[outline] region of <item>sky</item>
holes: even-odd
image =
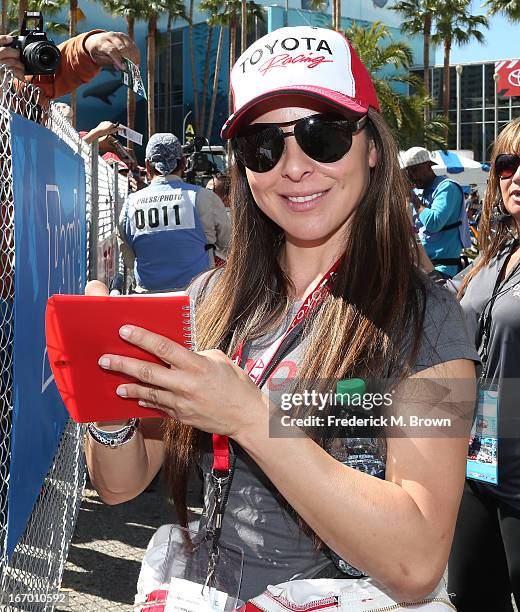
[[[456,47],[452,48],[450,63],[462,63],[474,61],[509,59],[520,59],[520,22],[514,24],[507,21],[505,17],[500,16],[490,17],[489,28],[484,31],[485,41],[482,45],[474,42],[462,47]],[[472,4],[473,14],[485,14],[485,12],[481,7],[481,1],[474,0]],[[442,49],[437,49],[436,56],[436,64],[442,63]]]

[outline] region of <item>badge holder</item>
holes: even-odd
[[[121,72],[121,80],[123,84],[131,89],[135,93],[141,96],[147,101],[147,95],[140,71],[139,67],[127,58],[123,58],[123,68]]]
[[[230,612],[237,611],[245,605],[238,599],[243,571],[243,551],[237,547],[226,543],[220,539],[222,519],[231,480],[230,473],[221,475],[214,471],[212,475],[213,480],[214,500],[208,519],[206,529],[197,532],[175,525],[169,526],[165,555],[161,555],[162,560],[161,567],[156,569],[156,582],[160,583],[161,587],[148,594],[146,602],[134,608],[136,612]]]
[[[512,270],[501,280],[503,271],[507,263],[507,257],[499,271],[491,297],[485,304],[479,318],[477,346],[481,346],[480,353],[482,364],[482,371],[479,378],[478,389],[478,401],[476,409],[476,416],[471,433],[467,461],[467,477],[476,480],[490,484],[498,485],[498,448],[499,444],[498,429],[499,397],[497,384],[490,385],[487,380],[489,361],[489,346],[492,328],[493,309],[495,301],[510,290],[509,283],[520,269],[520,262],[516,263]]]
[[[466,474],[468,478],[489,484],[498,484],[498,390],[491,388],[486,388],[481,379],[479,383],[476,413],[470,436],[468,451]]]

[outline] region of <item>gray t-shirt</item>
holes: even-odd
[[[518,402],[520,395],[520,319],[519,315],[520,303],[520,268],[505,283],[493,306],[488,346],[487,381],[498,386],[498,485],[485,484],[472,481],[475,487],[481,491],[496,497],[520,510],[520,413]],[[498,278],[514,243],[510,242],[489,265],[481,269],[469,284],[461,303],[475,343],[479,341],[479,318],[491,297]],[[455,289],[467,272],[466,269],[449,284]],[[479,352],[483,349],[480,341]]]
[[[223,521],[222,540],[239,547],[244,551],[244,569],[240,596],[244,601],[262,592],[268,584],[277,584],[298,576],[311,574],[329,561],[324,551],[317,551],[311,538],[301,531],[295,517],[285,509],[279,494],[266,476],[252,459],[235,444],[237,458],[235,472]],[[446,361],[463,358],[478,360],[478,356],[468,336],[461,309],[449,292],[428,281],[428,295],[423,335],[414,370],[418,371]],[[304,340],[286,355],[277,367],[274,376],[278,384],[284,377],[291,378],[296,374],[306,347]],[[254,359],[284,332],[301,303],[297,301],[279,329],[254,342],[249,357]],[[206,502],[210,501],[210,475],[213,457],[209,435],[203,450],[201,466],[205,479]],[[198,296],[204,275],[192,285],[190,292],[194,297]],[[268,394],[268,385],[263,385],[262,391]]]

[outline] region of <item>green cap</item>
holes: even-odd
[[[336,387],[336,402],[341,405],[345,404],[349,405],[349,398],[354,395],[358,395],[363,396],[366,391],[366,385],[364,380],[359,378],[353,378],[349,379],[344,379],[337,382]]]

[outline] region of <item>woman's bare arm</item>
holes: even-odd
[[[164,458],[164,447],[162,439],[161,419],[148,418],[141,420],[139,428],[132,439],[119,447],[113,448],[101,445],[97,442],[87,433],[85,447],[87,464],[91,481],[94,487],[103,501],[108,504],[118,504],[132,499],[141,493],[150,483],[161,468]],[[126,422],[116,423],[97,423],[101,429],[117,429],[123,426]]]
[[[290,504],[326,544],[350,563],[385,585],[399,601],[412,601],[422,598],[436,587],[444,572],[450,548],[464,480],[467,438],[388,438],[386,481],[379,479],[345,466],[334,459],[310,439],[270,438],[265,426],[248,428],[236,439],[254,459]],[[475,376],[473,363],[466,360],[457,360],[427,369],[421,373],[422,377],[449,379],[471,379]]]

